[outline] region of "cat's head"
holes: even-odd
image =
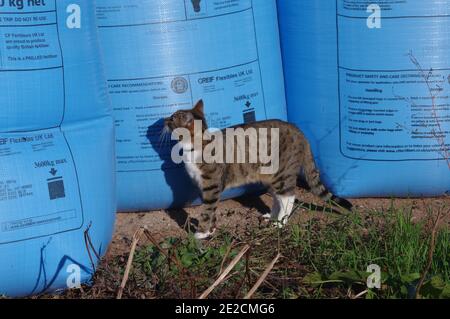
[[[196,104],[193,109],[187,110],[179,110],[177,111],[169,117],[165,118],[164,122],[165,130],[172,132],[179,128],[184,128],[190,131],[192,136],[194,136],[194,124],[196,120],[202,121],[202,132],[204,132],[207,128],[206,120],[204,114],[204,105],[203,100],[199,100]]]
[[[201,0],[191,0],[191,1],[193,5],[194,11],[198,13],[199,11],[200,13],[201,9],[200,4]]]

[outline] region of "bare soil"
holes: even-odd
[[[65,291],[62,295],[56,294],[44,295],[34,298],[67,299],[115,298],[123,277],[134,234],[141,226],[146,226],[156,241],[163,242],[168,238],[186,238],[190,229],[189,225],[194,224],[203,208],[203,206],[174,210],[164,210],[134,213],[119,213],[116,220],[116,227],[112,243],[95,276],[93,286],[85,286],[81,289]],[[266,194],[261,196],[249,196],[222,202],[219,207],[218,226],[234,239],[230,247],[234,249],[251,239],[253,247],[251,260],[247,255],[246,270],[243,279],[236,275],[227,281],[226,288],[218,290],[211,298],[236,298],[243,288],[244,279],[247,278],[249,288],[273,257],[273,250],[266,248],[277,245],[277,240],[270,235],[266,236],[264,230],[270,230],[262,216],[270,211],[272,197]],[[171,262],[165,260],[164,267],[156,266],[157,273],[147,271],[141,259],[135,254],[135,263],[124,291],[123,298],[151,299],[156,298],[194,298],[211,284],[210,282],[219,271],[217,262],[224,261],[220,259],[189,270],[198,272],[191,279],[196,278],[194,287],[179,285],[187,282],[183,271],[176,277],[169,271]],[[443,228],[450,226],[450,196],[425,199],[353,199],[354,210],[370,223],[375,222],[377,227],[384,228],[383,216],[392,216],[392,212],[410,211],[414,221],[428,220],[439,212],[444,213],[441,223]],[[290,243],[286,243],[284,254],[292,252],[294,256],[284,258],[268,278],[265,288],[263,286],[258,297],[270,298],[279,297],[284,288],[303,289],[300,295],[310,298],[347,298],[362,291],[335,287],[320,289],[321,295],[317,297],[315,288],[299,284],[299,280],[310,274],[311,269],[305,264],[292,263],[290,258],[298,258],[296,250],[288,251]],[[307,191],[299,188],[296,195],[300,202],[289,223],[307,225],[311,222],[315,225],[322,224],[325,228],[332,225],[338,213],[319,201]],[[215,252],[222,245],[223,237],[218,237],[208,242]],[[146,252],[150,241],[143,237],[137,251]],[[254,240],[255,232],[259,230],[261,235]],[[314,236],[323,234],[313,232]],[[286,232],[287,238],[293,238]],[[160,269],[167,269],[160,274]],[[289,276],[284,272],[290,270]],[[381,223],[376,222],[379,217]],[[158,258],[152,255],[156,261]]]
[[[163,210],[135,213],[119,213],[117,217],[115,234],[106,259],[128,253],[134,232],[141,226],[147,226],[156,239],[161,241],[168,237],[182,237],[187,236],[189,220],[195,222],[202,210],[202,206],[167,211]],[[261,217],[270,211],[272,200],[270,195],[265,194],[261,196],[249,196],[237,199],[227,200],[221,203],[219,207],[218,226],[236,234],[248,232],[250,228],[254,227],[264,222]],[[429,213],[444,208],[450,209],[450,196],[436,198],[420,199],[397,199],[377,198],[353,199],[352,202],[356,210],[367,215],[371,211],[386,211],[392,206],[401,209],[412,210],[414,218],[420,220],[427,217]],[[297,189],[297,197],[304,204],[296,210],[292,217],[293,223],[315,217],[321,217],[326,218],[330,213],[321,202],[316,200],[314,196],[305,190]],[[448,213],[441,221],[448,227],[450,220]]]

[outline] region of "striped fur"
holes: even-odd
[[[247,124],[240,125],[233,127],[246,129],[252,127],[257,129],[262,128],[268,129],[268,147],[270,151],[271,133],[270,128],[279,128],[279,170],[271,175],[262,175],[260,169],[264,164],[259,163],[216,163],[210,164],[202,162],[197,164],[193,163],[186,164],[186,168],[189,174],[201,190],[205,209],[201,216],[198,238],[203,238],[215,229],[217,208],[221,194],[225,189],[258,183],[265,185],[274,197],[274,204],[270,218],[284,225],[292,212],[298,176],[302,171],[312,193],[327,202],[331,202],[346,209],[351,209],[351,204],[346,200],[333,195],[321,181],[319,171],[316,166],[313,155],[307,140],[301,131],[293,125],[279,120],[269,120]],[[179,111],[165,120],[165,125],[172,130],[179,127],[192,128],[191,119],[199,119],[206,123],[203,113],[203,102],[201,101],[191,110]],[[247,141],[245,150],[246,160],[252,152],[257,152],[257,149],[252,149]],[[195,151],[191,144],[185,142],[184,149]],[[233,157],[237,158],[237,146]],[[203,148],[208,144],[204,141]],[[223,152],[226,154],[226,147]],[[207,129],[205,124],[203,129]]]

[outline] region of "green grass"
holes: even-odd
[[[220,233],[220,239],[205,247],[200,243],[191,235],[187,238],[183,240],[170,238],[161,243],[161,247],[172,257],[168,258],[163,254],[153,245],[146,246],[138,250],[134,259],[133,277],[141,278],[142,283],[148,283],[151,277],[154,284],[151,287],[159,297],[176,298],[191,298],[202,292],[201,289],[212,283],[211,279],[215,279],[221,268],[223,259],[226,255],[231,259],[235,257],[237,251],[230,248],[232,243],[232,239],[230,235],[226,233]],[[240,262],[234,269],[235,273],[243,270],[244,264]],[[237,283],[233,280],[226,283],[225,286]]]
[[[307,265],[312,272],[308,275],[306,282],[314,283],[330,281],[336,281],[337,286],[358,290],[366,290],[367,265],[376,264],[380,266],[382,271],[383,285],[381,290],[371,289],[367,295],[368,297],[391,298],[406,298],[414,296],[416,283],[426,267],[430,245],[430,232],[424,222],[413,223],[411,211],[399,211],[392,209],[384,214],[372,212],[369,219],[363,219],[360,215],[354,214],[337,220],[323,228],[313,219],[306,226],[293,225],[291,245],[298,251],[296,258],[299,262]],[[450,287],[450,234],[447,228],[438,232],[432,266],[422,293],[425,297],[445,297],[450,298],[447,291]],[[440,282],[443,290],[446,284],[446,291],[434,291],[430,285],[432,280]],[[317,287],[318,291],[330,285],[324,284]]]
[[[308,215],[305,221],[295,223],[295,217],[285,229],[267,226],[248,225],[244,234],[222,230],[210,241],[198,243],[191,235],[183,239],[169,238],[160,244],[164,253],[152,244],[140,246],[136,251],[131,272],[124,293],[124,298],[196,298],[214,282],[220,273],[247,243],[252,247],[221,284],[211,293],[210,298],[243,298],[279,252],[283,256],[252,298],[356,298],[414,298],[417,284],[425,269],[428,261],[432,225],[426,220],[414,221],[411,209],[397,209],[393,207],[385,211],[375,211],[345,215],[325,215],[317,212],[301,213]],[[447,223],[443,222],[437,233],[432,264],[420,293],[421,298],[450,298],[450,231]],[[94,285],[79,291],[66,291],[65,298],[114,298],[123,276],[128,255],[124,255],[104,262],[95,276]],[[379,265],[382,273],[382,289],[367,289],[367,267],[372,264]],[[429,212],[431,217],[438,212]]]
[[[255,228],[245,236],[234,236],[222,230],[211,242],[199,243],[190,236],[185,239],[168,239],[162,243],[163,248],[173,257],[168,259],[153,244],[139,249],[134,260],[130,291],[136,288],[146,289],[158,298],[194,298],[211,285],[220,272],[223,261],[229,250],[225,265],[238,253],[244,242],[252,246],[250,253],[240,261],[225,282],[212,293],[211,298],[239,298],[245,295],[278,252],[284,255],[254,297],[259,298],[343,298],[354,297],[361,292],[361,298],[413,298],[418,281],[426,267],[430,245],[430,226],[425,222],[413,222],[412,211],[391,209],[385,212],[371,212],[367,214],[353,213],[347,216],[331,217],[326,221],[314,217],[305,223],[291,225],[282,230],[272,227]],[[433,262],[421,292],[422,298],[450,298],[450,231],[442,226],[437,236]],[[380,265],[382,273],[382,289],[367,289],[367,267],[372,264]]]

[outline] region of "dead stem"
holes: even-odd
[[[244,298],[245,299],[251,299],[251,298],[265,280],[270,273],[274,267],[275,265],[281,257],[281,255],[279,252],[277,255],[267,267],[256,283]]]
[[[131,271],[132,265],[133,260],[137,245],[142,236],[144,232],[144,228],[140,227],[134,234],[130,252],[127,262],[127,264],[121,284],[118,291],[116,299],[122,299],[124,289],[128,280],[130,271]]]
[[[223,272],[223,268],[230,254],[232,249],[236,243],[236,241],[234,238],[232,242],[230,245],[227,250],[221,263],[220,270],[218,276]]]
[[[227,276],[236,265],[250,248],[250,247],[247,243],[241,250],[237,256],[236,256],[222,273],[216,281],[198,298],[201,299],[206,299],[214,289],[218,286],[225,280]]]
[[[415,295],[415,299],[418,299],[420,296],[420,291],[424,283],[427,276],[432,265],[435,250],[436,246],[436,236],[438,229],[439,224],[442,216],[442,209],[440,209],[438,214],[435,220],[434,219],[433,228],[431,234],[430,246],[428,255],[428,259],[427,264],[421,277],[417,285]]]

